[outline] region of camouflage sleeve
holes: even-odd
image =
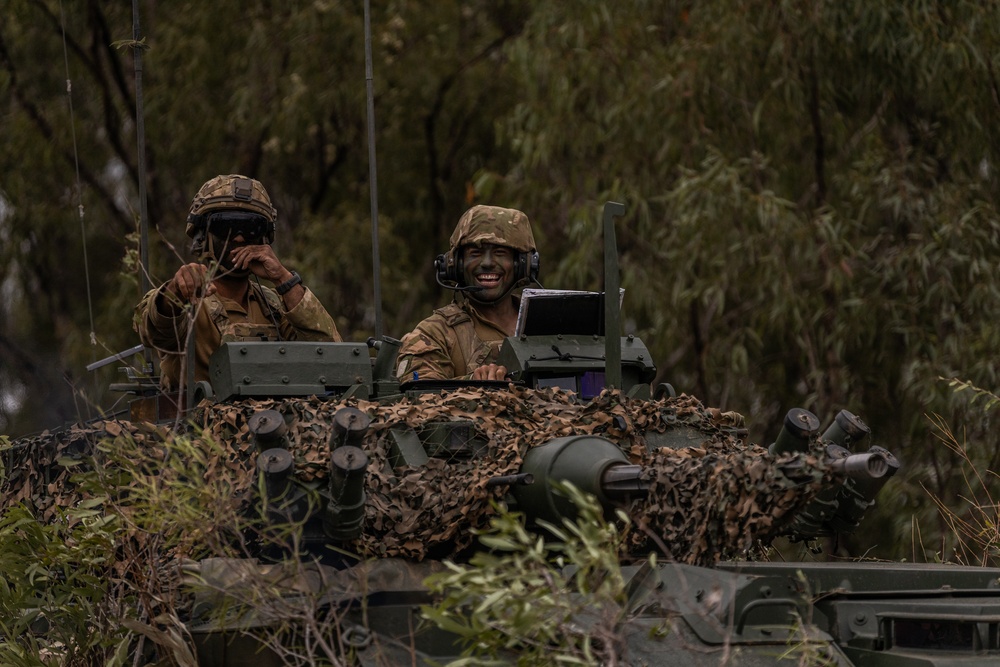
[[[160,312],[156,301],[164,286],[160,286],[147,292],[136,307],[133,316],[133,329],[139,334],[141,342],[146,346],[159,350],[170,351],[177,351],[182,348],[186,335],[189,319],[184,311],[180,311],[173,316]]]
[[[396,374],[401,383],[417,379],[423,380],[432,379],[460,379],[451,353],[453,332],[444,322],[433,316],[418,324],[414,330],[403,337],[397,364]]]
[[[341,342],[342,338],[333,319],[313,292],[306,287],[302,300],[293,308],[287,311],[283,310],[282,333],[288,340],[313,341],[324,341]]]

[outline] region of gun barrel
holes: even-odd
[[[630,464],[618,464],[607,467],[601,477],[601,489],[608,498],[619,500],[631,497],[644,497],[648,495],[649,485],[640,478],[643,470],[641,466]]]
[[[498,476],[490,478],[486,483],[486,487],[491,488],[499,486],[529,485],[534,483],[534,476],[529,473],[520,473],[518,474]]]

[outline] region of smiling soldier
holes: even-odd
[[[450,239],[450,251],[435,260],[439,284],[456,292],[453,303],[437,310],[403,338],[397,369],[399,381],[445,379],[503,380],[508,370],[495,363],[502,341],[514,333],[519,303],[515,290],[537,280],[539,260],[529,220],[524,213],[515,209],[478,205],[468,210],[459,221]]]

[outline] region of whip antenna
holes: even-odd
[[[140,275],[141,294],[146,294],[151,288],[149,268],[148,213],[146,183],[146,156],[142,78],[143,67],[142,52],[145,46],[141,41],[138,0],[132,0],[133,16],[133,49],[136,93],[136,119],[138,154],[138,191],[140,203]],[[145,366],[151,366],[151,355],[149,349],[144,349]]]
[[[364,27],[367,109],[368,138],[372,229],[373,272],[374,286],[375,318],[375,340],[379,342],[382,338],[382,308],[381,297],[377,191],[377,173],[374,130],[373,72],[371,46],[370,15],[370,0],[364,0]]]
[[[142,74],[143,70],[142,53],[144,46],[141,41],[138,0],[132,0],[133,14],[133,48],[136,94],[136,113],[138,156],[138,188],[140,203],[140,252],[141,274],[141,288],[143,295],[150,289],[148,247],[148,217],[146,181],[145,139],[142,85]]]
[[[80,173],[77,143],[75,129],[75,120],[72,97],[72,84],[69,71],[68,56],[65,31],[65,22],[62,3],[60,1],[60,25],[62,32],[62,40],[66,81],[66,88],[70,118],[70,124],[73,148],[76,179],[75,188],[83,252],[85,278],[90,329],[90,342],[93,347],[97,345],[91,290],[91,285],[87,252],[85,224],[85,211],[80,180]]]

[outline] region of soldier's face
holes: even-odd
[[[243,269],[239,270],[235,269],[232,258],[232,251],[238,248],[248,245],[258,245],[259,243],[248,243],[241,233],[234,236],[222,236],[213,234],[213,253],[222,270],[222,275],[234,277],[244,277],[249,275],[249,270]]]
[[[474,294],[475,298],[482,301],[493,301],[498,299],[508,291],[515,281],[514,270],[515,260],[514,251],[508,247],[483,243],[482,247],[468,246],[463,249],[463,276],[466,285],[485,288]]]
[[[234,277],[244,277],[250,274],[248,270],[235,270],[232,259],[232,250],[249,245],[258,245],[264,242],[267,220],[259,214],[240,211],[223,211],[209,215],[208,230],[213,242],[212,247],[215,257],[223,270],[223,274]]]

